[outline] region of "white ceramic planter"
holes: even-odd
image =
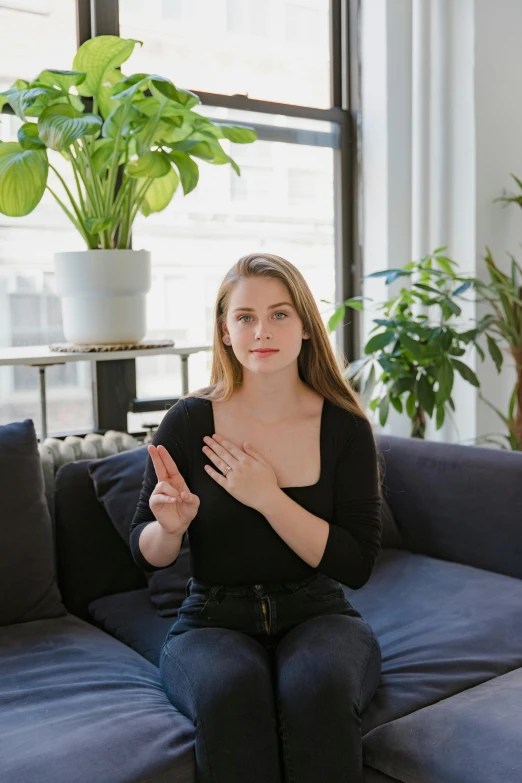
[[[77,344],[91,344],[130,343],[140,341],[147,333],[146,314],[146,295],[151,286],[151,269],[150,252],[146,250],[108,249],[65,252],[56,253],[54,257],[56,288],[61,299],[64,334],[67,341]]]

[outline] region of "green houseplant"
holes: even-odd
[[[112,36],[99,36],[85,42],[76,52],[71,71],[45,69],[31,82],[20,79],[0,95],[0,108],[7,102],[22,122],[16,142],[0,143],[0,213],[19,218],[35,210],[47,188],[84,239],[87,249],[81,253],[55,254],[55,268],[58,288],[61,293],[66,337],[75,342],[134,342],[145,334],[145,294],[150,288],[150,253],[130,249],[131,228],[138,211],[147,216],[168,206],[180,184],[185,196],[197,187],[199,175],[198,159],[214,165],[230,164],[239,176],[241,170],[220,143],[224,138],[234,143],[252,143],[258,137],[250,127],[211,121],[193,110],[200,100],[196,94],[176,86],[171,80],[154,74],[136,73],[126,77],[119,69],[140,41]],[[51,161],[50,150],[60,154],[71,166],[74,182],[68,184]],[[51,170],[64,191],[60,197],[48,182]]]
[[[379,409],[379,422],[384,425],[388,417],[390,404],[401,413],[405,410],[411,421],[411,436],[421,438],[425,437],[426,417],[435,416],[437,430],[442,426],[447,412],[450,416],[455,407],[451,394],[456,372],[475,387],[480,388],[478,378],[469,366],[459,359],[473,345],[483,361],[486,356],[478,341],[485,334],[488,350],[499,373],[502,366],[503,356],[495,338],[490,332],[495,333],[496,319],[491,313],[486,314],[472,329],[460,330],[451,321],[462,313],[457,301],[468,289],[473,288],[487,296],[488,286],[476,278],[458,275],[455,271],[456,262],[444,255],[445,246],[418,261],[413,261],[398,269],[388,269],[371,274],[365,277],[385,277],[387,286],[402,276],[412,281],[409,288],[402,288],[398,295],[379,305],[386,317],[374,319],[375,326],[371,331],[382,330],[370,337],[364,348],[364,357],[348,366],[346,376],[355,383],[358,376],[366,366],[371,365],[362,392],[362,397],[372,410]],[[346,307],[364,310],[363,296],[345,300],[329,319],[328,327],[331,332],[343,320]],[[439,317],[436,322],[430,323],[428,314],[415,314],[411,307],[415,305],[436,306]],[[503,280],[499,281],[494,292],[513,305],[517,298]],[[382,389],[376,398],[370,400],[378,382]],[[377,364],[383,370],[378,377]]]

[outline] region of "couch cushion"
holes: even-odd
[[[195,779],[194,748],[195,729],[193,723],[173,706],[162,688],[158,669],[134,651],[94,626],[68,614],[64,618],[31,622],[0,629],[0,704],[0,750],[2,783],[59,783],[72,780],[76,783],[157,783],[193,783]]]
[[[146,445],[138,448],[90,461],[88,467],[98,501],[103,505],[115,528],[125,542],[128,543],[130,526],[136,509],[144,473],[148,451]]]
[[[381,435],[377,439],[386,467],[384,480],[386,495],[401,535],[404,548],[412,552],[461,563],[522,579],[522,537],[519,532],[522,515],[522,453],[496,449]]]
[[[45,494],[43,475],[34,423],[30,418],[23,421],[0,426],[0,493],[3,505],[0,521],[0,626],[62,616],[66,614],[56,582],[53,536],[50,513]]]
[[[404,717],[375,729],[364,738],[364,757],[367,764],[406,783],[436,781],[452,783],[520,783],[522,776],[522,725],[520,718],[522,699],[522,669],[517,669]]]
[[[117,531],[128,546],[130,525],[136,510],[142,485],[148,452],[147,446],[101,459],[91,461],[88,468],[98,500],[103,506]],[[178,557],[172,565],[156,571],[145,571],[152,603],[161,617],[175,617],[184,597],[187,583],[191,575],[189,537],[185,534]]]
[[[149,590],[145,589],[129,591],[96,599],[89,604],[89,612],[96,625],[104,630],[145,657],[155,665],[159,667],[159,659],[162,645],[176,618],[159,616],[150,598]]]
[[[390,548],[381,552],[369,582],[357,591],[343,586],[347,598],[374,630],[382,649],[382,675],[376,694],[361,717],[363,734],[378,726],[522,666],[522,581],[487,571]]]

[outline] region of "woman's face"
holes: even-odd
[[[235,355],[244,367],[256,372],[272,372],[285,366],[296,360],[302,348],[303,332],[303,324],[292,304],[290,295],[285,285],[279,280],[271,278],[255,277],[240,280],[233,289],[231,294],[224,333],[230,335],[230,343]],[[275,348],[277,352],[264,357],[252,352],[257,348]]]

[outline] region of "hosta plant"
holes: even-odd
[[[234,143],[252,143],[257,137],[255,131],[245,126],[212,121],[193,110],[201,101],[197,95],[174,84],[170,79],[154,74],[136,73],[126,76],[119,69],[140,41],[112,36],[99,36],[85,42],[77,51],[70,71],[45,69],[31,82],[19,78],[0,95],[0,110],[6,102],[22,122],[16,142],[0,142],[0,212],[13,218],[27,215],[38,206],[47,188],[84,239],[88,249],[129,248],[132,225],[139,210],[144,216],[163,210],[170,202],[180,183],[185,196],[197,187],[199,175],[198,160],[213,164],[230,164],[239,176],[239,167],[222,147],[221,140],[227,139]],[[51,151],[58,153],[70,163],[73,176],[68,184],[53,163]],[[63,192],[58,194],[48,181],[52,170]]]

